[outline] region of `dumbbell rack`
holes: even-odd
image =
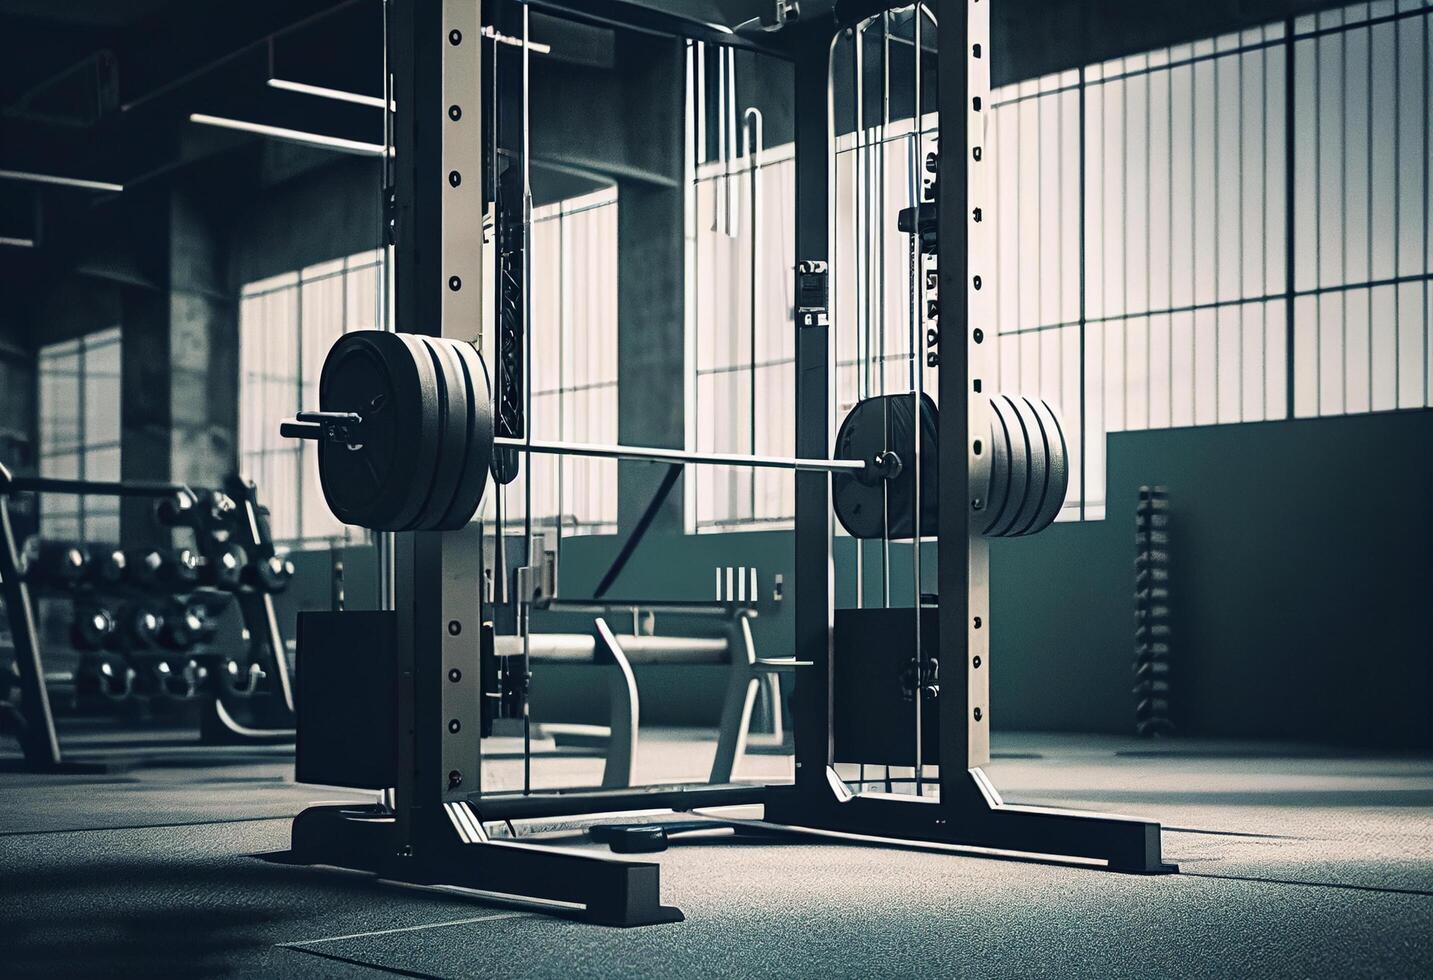
[[[60,744],[48,691],[32,593],[21,562],[21,552],[10,513],[10,497],[23,493],[91,494],[133,498],[181,499],[193,506],[199,496],[184,484],[157,482],[110,482],[15,476],[0,463],[0,589],[11,631],[21,704],[3,704],[23,754],[22,768],[30,772],[106,772],[106,764],[66,758]],[[278,627],[271,594],[252,589],[241,589],[235,595],[250,642],[250,658],[257,656],[273,668],[278,690],[259,715],[260,724],[239,722],[233,698],[210,692],[202,708],[200,736],[203,742],[269,742],[293,739],[294,732],[292,691],[284,641]],[[257,560],[274,555],[263,510],[257,504],[253,486],[234,479],[230,497],[241,510],[233,524],[238,544]],[[203,534],[196,534],[199,553],[206,559],[215,558],[223,543]]]
[[[1171,734],[1175,729],[1170,714],[1171,635],[1169,573],[1169,505],[1167,488],[1160,486],[1140,486],[1136,513],[1136,530],[1135,657],[1134,662],[1137,733],[1143,736]]]
[[[210,743],[232,743],[291,741],[296,732],[294,688],[287,655],[287,643],[279,626],[272,593],[246,585],[234,595],[246,630],[251,642],[251,658],[255,649],[272,666],[276,690],[248,700],[252,717],[245,721],[238,718],[234,702],[223,697],[212,697],[201,717],[201,738]],[[238,533],[237,542],[246,550],[252,566],[273,558],[275,550],[269,529],[267,509],[258,504],[256,485],[233,475],[225,483],[224,491],[240,510],[235,524]],[[204,534],[196,534],[201,552],[210,557],[206,549],[219,542],[204,543]]]

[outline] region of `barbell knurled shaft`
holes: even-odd
[[[532,440],[512,437],[494,437],[494,446],[545,454],[677,463],[787,469],[827,472],[856,472],[865,470],[870,464],[864,461],[745,455],[741,454],[707,453],[676,449]]]

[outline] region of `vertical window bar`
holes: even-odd
[[[1236,65],[1237,132],[1236,179],[1238,188],[1236,209],[1238,221],[1238,234],[1236,246],[1237,267],[1235,299],[1239,302],[1235,309],[1239,312],[1239,360],[1236,366],[1237,388],[1238,420],[1244,421],[1243,359],[1244,307],[1245,290],[1243,284],[1244,270],[1244,108],[1245,94],[1242,50],[1232,55]]]
[[[1285,134],[1285,185],[1284,192],[1285,220],[1285,285],[1284,294],[1285,316],[1285,403],[1286,419],[1291,421],[1295,418],[1296,362],[1296,325],[1295,302],[1296,274],[1295,203],[1296,143],[1295,94],[1296,87],[1295,64],[1296,59],[1295,18],[1291,16],[1285,21]],[[1317,248],[1317,231],[1314,242]],[[1317,225],[1317,213],[1315,209],[1315,221]]]
[[[1087,315],[1086,298],[1086,215],[1087,146],[1086,101],[1088,97],[1085,68],[1081,65],[1078,76],[1078,155],[1079,178],[1078,217],[1080,232],[1078,236],[1078,317],[1079,375],[1080,459],[1079,486],[1080,490],[1079,519],[1086,520],[1088,501],[1087,464],[1090,440],[1086,411],[1086,368],[1089,355],[1086,338]]]
[[[1366,28],[1366,130],[1366,246],[1367,252],[1366,277],[1370,282],[1375,278],[1373,246],[1374,237],[1373,216],[1375,210],[1374,197],[1375,193],[1373,144],[1374,120],[1373,81],[1374,46],[1375,36],[1372,26]],[[1398,274],[1397,253],[1399,233],[1398,206],[1398,102],[1397,97],[1399,64],[1398,27],[1396,23],[1390,29],[1394,59],[1393,146],[1394,175],[1393,184],[1394,203],[1392,235],[1394,244],[1393,276]],[[1366,291],[1367,313],[1367,382],[1368,412],[1374,410],[1374,342],[1373,289],[1369,287]],[[1395,350],[1395,378],[1398,370],[1399,295],[1401,290],[1395,285],[1393,291]]]

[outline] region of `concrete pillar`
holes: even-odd
[[[121,300],[121,478],[126,481],[170,479],[169,439],[170,405],[167,373],[169,357],[167,293],[136,285],[123,288]],[[140,499],[121,500],[121,541],[126,544],[141,545],[155,541],[160,533],[152,518],[153,502]]]
[[[233,472],[237,463],[238,385],[238,302],[227,276],[227,254],[217,229],[201,210],[194,194],[177,190],[171,198],[170,227],[170,287],[168,301],[170,348],[170,399],[171,403],[170,478],[211,485]]]
[[[618,304],[619,440],[628,445],[682,448],[685,438],[683,191],[628,182],[619,186],[618,248],[620,259]],[[665,465],[625,461],[619,465],[619,527],[625,531],[641,516],[666,472]],[[681,532],[685,476],[672,491],[652,527],[653,531]]]
[[[227,280],[227,263],[220,235],[193,192],[179,187],[154,200],[144,211],[146,227],[133,238],[143,254],[142,264],[151,267],[153,285],[125,286],[122,296],[122,350],[121,473],[125,480],[174,480],[212,487],[237,466],[237,302]],[[134,500],[121,504],[121,537],[127,542],[153,542],[161,533],[152,520],[152,501]]]
[[[619,440],[624,444],[682,448],[685,440],[685,387],[684,92],[685,54],[680,43],[624,38],[623,42],[643,50],[621,52],[623,65],[640,65],[622,83],[631,99],[627,104],[641,108],[625,115],[626,145],[639,159],[644,178],[618,181],[618,312]],[[619,463],[619,527],[625,532],[647,507],[667,467],[636,462]],[[679,533],[683,528],[683,479],[675,486],[652,526],[652,531]]]

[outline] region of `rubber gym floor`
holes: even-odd
[[[1028,734],[1000,735],[990,773],[1008,800],[1147,815],[1163,821],[1165,858],[1181,865],[1179,875],[1143,878],[1047,862],[841,842],[685,839],[662,854],[664,899],[687,913],[684,923],[625,930],[599,927],[457,891],[420,890],[338,871],[288,866],[265,858],[286,849],[290,818],[309,801],[363,798],[363,794],[294,784],[289,749],[193,749],[183,731],[154,738],[138,752],[112,745],[112,735],[70,732],[71,745],[133,759],[132,767],[101,776],[0,775],[6,820],[0,844],[0,976],[468,977],[1055,976],[1433,976],[1433,759],[1301,746]],[[703,766],[700,744],[681,732],[643,731],[641,775],[649,778]],[[580,829],[517,824],[516,831],[589,848]],[[745,775],[779,771],[786,759],[749,755]]]

